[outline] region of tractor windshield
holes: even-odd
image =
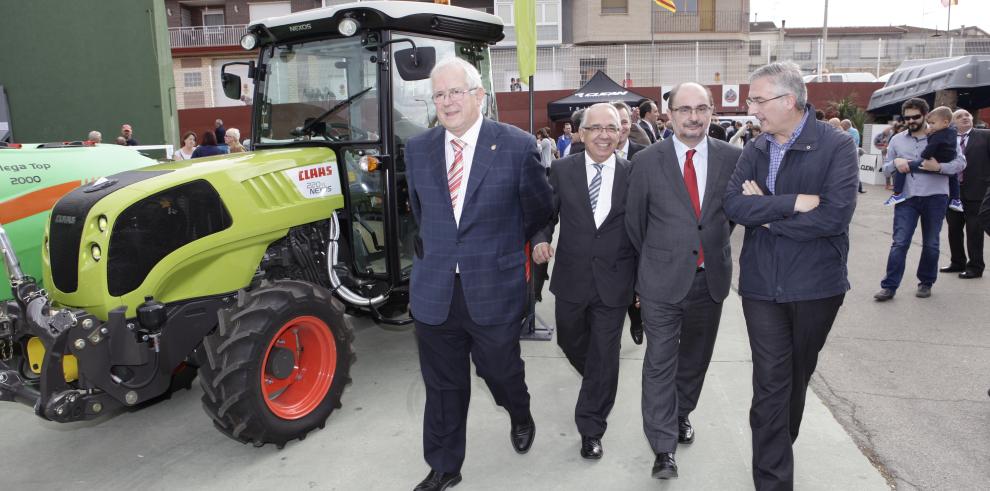
[[[284,143],[303,140],[322,140],[334,142],[377,141],[380,136],[376,64],[372,61],[376,53],[362,47],[358,36],[275,46],[264,49],[262,62],[266,69],[265,78],[259,92],[261,99],[258,110],[260,143]]]

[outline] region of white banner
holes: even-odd
[[[739,107],[739,102],[740,94],[739,85],[722,85],[722,107]]]

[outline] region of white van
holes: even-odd
[[[827,73],[823,75],[808,75],[803,77],[804,83],[829,82],[877,82],[877,77],[871,73],[867,72],[848,72],[846,73]]]

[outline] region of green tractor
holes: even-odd
[[[302,12],[252,23],[240,44],[247,50],[259,49],[258,61],[247,63],[247,74],[253,81],[252,152],[156,165],[117,173],[75,189],[54,204],[45,230],[41,254],[44,288],[24,272],[5,232],[0,227],[0,243],[15,299],[0,304],[0,400],[28,403],[41,418],[63,423],[91,419],[115,407],[134,407],[168,394],[183,375],[199,373],[204,408],[220,431],[242,443],[283,445],[321,427],[340,402],[354,356],[345,313],[369,315],[385,324],[409,324],[408,287],[416,228],[408,204],[403,151],[406,139],[436,124],[428,73],[439,57],[459,56],[480,68],[487,92],[492,93],[489,46],[503,38],[503,25],[497,17],[469,9],[415,2],[363,2]],[[224,66],[221,77],[227,97],[241,98],[242,80]],[[494,118],[494,99],[490,97],[485,112]]]

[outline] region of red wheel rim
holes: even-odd
[[[335,341],[327,324],[320,319],[312,316],[301,316],[288,321],[276,334],[266,349],[263,360],[260,381],[266,405],[277,416],[284,419],[292,420],[304,417],[313,411],[324,399],[332,384],[337,362],[337,353]],[[291,374],[282,380],[267,372],[269,358],[274,348],[281,348],[293,351],[295,362]]]

